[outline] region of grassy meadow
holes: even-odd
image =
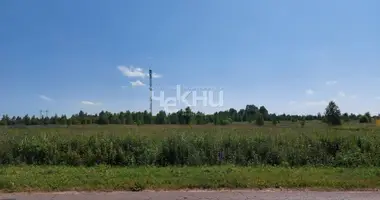
[[[0,190],[20,191],[27,190],[83,190],[100,189],[104,190],[121,189],[135,190],[164,188],[168,189],[189,188],[218,188],[222,187],[233,188],[291,187],[334,188],[377,188],[380,184],[380,172],[375,168],[380,166],[380,129],[374,125],[348,124],[335,128],[329,127],[319,122],[306,122],[305,127],[300,127],[299,123],[282,122],[275,127],[269,123],[261,128],[250,124],[234,124],[225,126],[203,125],[146,125],[140,126],[116,125],[100,126],[96,125],[61,127],[0,128]]]

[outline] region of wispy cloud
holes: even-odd
[[[48,97],[45,95],[39,95],[39,98],[43,99],[41,100],[49,101],[53,101],[53,99],[49,97]]]
[[[305,105],[308,106],[317,106],[326,105],[329,103],[327,101],[323,100],[319,101],[311,101],[305,102]]]
[[[134,82],[132,81],[130,82],[132,86],[144,86],[145,84],[139,80],[135,81]]]
[[[143,72],[145,71],[141,68],[136,68],[132,66],[127,67],[125,66],[118,66],[117,68],[124,76],[129,77],[138,77],[142,78],[149,77],[149,73]],[[163,76],[159,74],[153,72],[152,74],[152,78],[160,78]]]
[[[159,74],[153,72],[152,74],[152,78],[161,78],[163,76]],[[149,75],[148,74],[148,76],[149,76]]]
[[[309,89],[305,91],[306,93],[306,94],[310,95],[314,94],[314,91],[311,89]]]
[[[87,105],[101,105],[101,103],[99,102],[85,101],[81,101],[82,104]]]
[[[326,85],[333,85],[337,84],[337,81],[333,80],[334,81],[326,81]]]
[[[337,94],[341,97],[345,97],[347,95],[342,91],[341,91]]]
[[[145,77],[146,74],[144,73],[142,68],[134,68],[133,66],[127,67],[123,66],[119,66],[117,67],[118,69],[124,76],[129,77],[143,77],[141,78]]]

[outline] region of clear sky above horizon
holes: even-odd
[[[193,109],[210,113],[219,110],[246,108],[246,104],[264,105],[270,112],[295,114],[322,113],[329,100],[335,100],[343,112],[363,113],[369,111],[373,114],[380,113],[380,10],[380,0],[289,0],[285,1],[271,0],[254,1],[202,0],[183,1],[167,0],[142,0],[138,1],[120,0],[105,1],[95,0],[35,1],[1,0],[0,8],[0,114],[21,115],[39,115],[40,108],[56,114],[73,114],[81,110],[91,113],[107,110],[113,112],[149,109],[148,70],[150,66],[155,73],[153,81],[156,95],[161,91],[165,91],[165,98],[176,97],[174,87],[181,85],[185,90],[216,91],[223,90],[223,107],[197,106]],[[163,109],[157,101],[153,101],[154,112]]]

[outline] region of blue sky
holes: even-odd
[[[370,112],[375,114],[380,112],[380,17],[378,0],[289,0],[285,1],[271,0],[260,1],[248,0],[231,1],[223,0],[206,0],[178,1],[174,0],[150,1],[145,0],[135,1],[118,0],[108,1],[93,0],[37,1],[1,0],[0,5],[0,108],[0,114],[7,113],[11,115],[38,114],[40,109],[49,109],[50,113],[71,114],[82,110],[92,113],[103,109],[115,112],[126,110],[144,110],[149,108],[149,96],[147,72],[150,66],[156,74],[153,80],[155,92],[165,91],[165,98],[175,97],[174,86],[181,85],[185,90],[223,91],[223,107],[197,106],[193,109],[209,112],[231,108],[243,108],[246,104],[265,105],[270,112],[299,114],[323,112],[328,100],[335,100],[343,112]],[[154,113],[161,109],[159,102],[153,101]],[[178,109],[184,105],[177,104]]]

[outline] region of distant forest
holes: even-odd
[[[62,115],[46,116],[31,116],[27,115],[23,116],[13,116],[3,115],[0,121],[0,125],[52,125],[74,125],[97,124],[101,125],[114,124],[135,124],[139,125],[146,124],[199,124],[199,125],[212,123],[218,125],[223,125],[236,122],[253,122],[259,117],[265,121],[288,121],[311,120],[323,120],[325,114],[309,115],[292,115],[284,114],[278,115],[269,113],[267,109],[263,106],[258,107],[254,105],[248,105],[243,109],[237,110],[233,108],[225,111],[216,112],[213,114],[205,114],[201,112],[193,112],[189,106],[187,108],[174,113],[166,113],[165,111],[161,111],[157,114],[152,116],[149,111],[139,112],[132,112],[128,111],[116,113],[112,113],[107,111],[102,111],[97,114],[88,114],[82,111],[71,116]],[[368,112],[363,115],[359,115],[344,113],[341,115],[339,110],[340,119],[344,121],[359,120],[363,116],[373,117]]]

